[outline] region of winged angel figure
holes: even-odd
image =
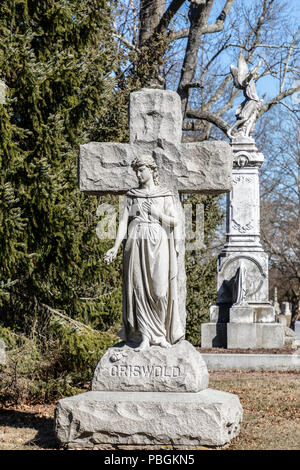
[[[250,137],[254,131],[258,113],[261,108],[263,100],[260,100],[256,91],[255,81],[258,77],[258,70],[262,63],[261,60],[256,66],[249,70],[248,66],[241,51],[239,58],[237,67],[231,65],[230,69],[233,79],[235,87],[242,90],[244,95],[245,99],[238,107],[236,110],[236,116],[237,120],[233,126],[228,131],[228,135],[231,139],[235,135],[240,135]]]

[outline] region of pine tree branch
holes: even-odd
[[[84,329],[86,329],[92,332],[98,332],[89,326],[83,323],[73,319],[65,314],[63,314],[57,310],[43,303],[40,303],[40,305],[50,312],[53,316],[57,316],[61,318],[71,324],[77,329],[84,331]]]

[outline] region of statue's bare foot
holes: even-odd
[[[150,347],[150,343],[148,338],[144,338],[137,348],[134,350],[137,352],[143,350],[144,350]]]
[[[171,346],[170,342],[169,344],[164,338],[159,344],[159,346],[161,346],[163,348],[170,348]]]

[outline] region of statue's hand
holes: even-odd
[[[145,210],[151,215],[157,218],[160,218],[161,214],[161,212],[152,204],[147,201],[143,203],[143,209]]]
[[[117,253],[118,250],[114,247],[110,249],[104,254],[103,260],[106,264],[110,264],[115,257],[116,257]]]

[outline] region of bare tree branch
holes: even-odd
[[[208,111],[187,109],[186,113],[186,117],[188,118],[199,119],[210,122],[211,123],[216,125],[219,129],[223,131],[227,138],[227,131],[229,130],[230,126],[225,120],[215,114]]]
[[[121,35],[118,31],[114,29],[113,32],[114,36],[118,39],[125,45],[130,49],[132,50],[136,50],[136,47],[129,41]]]
[[[170,4],[168,8],[161,18],[161,19],[158,25],[155,30],[155,33],[160,34],[166,32],[167,29],[172,19],[177,12],[186,0],[173,0]]]
[[[275,97],[270,100],[264,105],[262,107],[258,115],[258,118],[262,116],[265,112],[269,111],[273,106],[279,103],[285,98],[291,95],[300,91],[300,86],[292,88],[291,88],[280,93]]]

